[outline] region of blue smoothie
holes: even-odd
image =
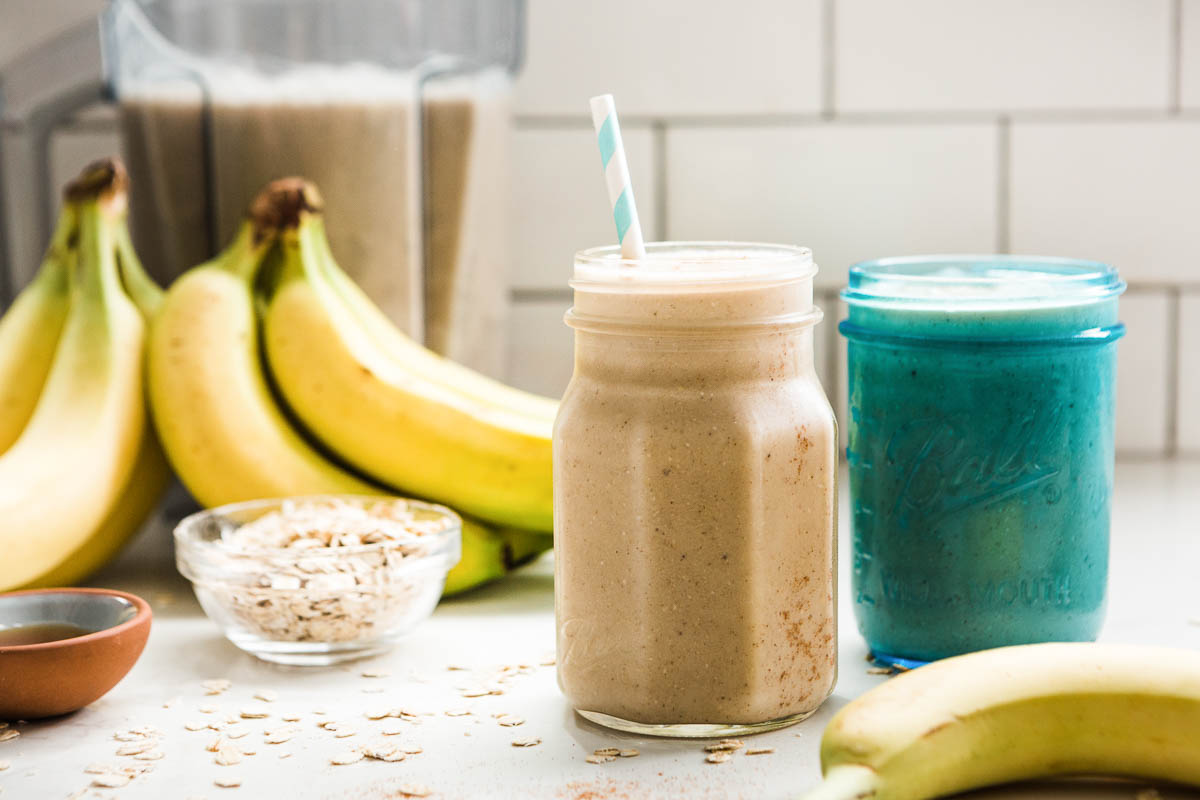
[[[854,266],[844,295],[850,314],[839,330],[848,338],[849,397],[848,452],[853,534],[853,598],[859,629],[877,656],[924,661],[991,647],[1030,642],[1092,640],[1102,625],[1106,594],[1110,497],[1112,485],[1116,341],[1124,331],[1117,319],[1117,298],[1124,287],[1113,268],[1091,262],[997,256],[891,259]]]

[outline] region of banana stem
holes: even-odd
[[[873,769],[864,765],[847,764],[833,767],[826,774],[821,784],[803,796],[802,800],[862,800],[875,797],[880,787],[879,777]]]

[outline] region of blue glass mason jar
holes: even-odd
[[[848,341],[848,452],[853,534],[852,592],[858,626],[876,657],[888,662],[926,661],[990,647],[1044,641],[1094,640],[1102,624],[1106,598],[1110,496],[1112,488],[1116,343],[1125,330],[1118,320],[1118,295],[1126,288],[1113,267],[1089,261],[1017,256],[934,256],[883,259],[854,266],[842,295],[850,310],[839,329]]]

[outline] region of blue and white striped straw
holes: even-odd
[[[646,254],[614,102],[612,95],[607,94],[591,98],[590,104],[607,185],[608,192],[623,259],[643,259]]]

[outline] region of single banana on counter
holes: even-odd
[[[263,339],[269,368],[283,398],[303,426],[342,460],[378,481],[497,524],[547,532],[551,530],[551,432],[554,403],[510,388],[435,355],[393,330],[352,285],[332,260],[323,228],[320,198],[313,186],[293,178],[290,183],[301,198],[297,225],[281,231],[282,265],[267,292]]]
[[[4,452],[17,440],[33,413],[47,378],[69,308],[69,274],[75,255],[69,244],[77,234],[77,214],[73,204],[67,202],[63,209],[57,227],[38,273],[33,280],[17,297],[0,321],[0,453]]]
[[[140,311],[124,292],[117,262],[118,231],[125,221],[127,180],[122,166],[110,159],[92,166],[66,188],[66,202],[78,216],[73,242],[78,252],[69,267],[70,306],[33,413],[13,444],[0,459],[0,592],[38,580],[85,544],[117,507],[137,460],[147,422],[142,387],[145,324]]]
[[[821,759],[825,780],[805,800],[924,800],[1006,782],[1065,775],[1101,775],[1160,780],[1200,786],[1200,652],[1119,644],[1057,643],[1006,647],[938,661],[899,676],[863,695],[834,715],[822,738]]]
[[[276,404],[260,358],[254,284],[262,272],[277,268],[279,228],[297,217],[291,210],[300,196],[272,184],[256,198],[246,222],[232,245],[214,260],[188,271],[170,288],[151,330],[148,360],[150,396],[154,420],[169,459],[184,484],[199,502],[209,507],[259,498],[317,494],[392,495],[394,490],[369,482],[334,463],[307,441]],[[463,522],[463,559],[447,577],[447,593],[463,591],[507,572],[503,535],[467,517]],[[502,547],[489,546],[499,536]]]

